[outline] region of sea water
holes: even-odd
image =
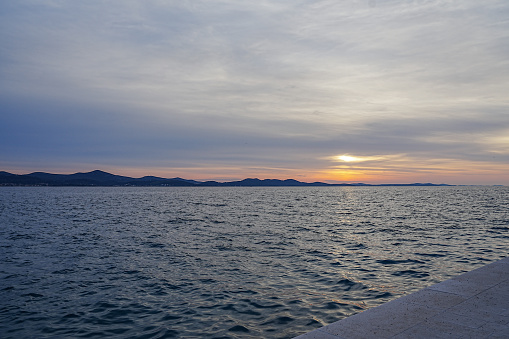
[[[328,187],[200,188],[0,187],[0,338],[99,338],[106,337],[139,338],[290,338],[507,256],[509,248],[509,187]]]

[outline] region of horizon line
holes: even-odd
[[[437,186],[499,186],[506,187],[502,184],[454,184],[425,182],[408,182],[400,183],[396,182],[380,183],[374,183],[358,181],[345,181],[327,180],[330,182],[324,181],[301,181],[294,178],[278,179],[272,178],[246,177],[242,179],[219,180],[209,179],[189,179],[179,176],[170,178],[151,175],[145,175],[138,177],[134,177],[116,174],[98,169],[87,171],[83,171],[64,173],[56,173],[37,171],[21,174],[0,170],[0,172],[8,173],[8,174],[20,176],[25,176],[39,173],[43,174],[58,175],[90,174],[96,172],[98,172],[114,176],[128,178],[137,180],[149,177],[153,177],[158,179],[171,180],[181,180],[191,182],[195,182],[198,184],[209,183],[213,183],[213,182],[221,184],[230,183],[241,182],[249,180],[268,181],[295,181],[299,183],[310,184],[321,184],[333,186],[338,185],[367,186],[402,186],[407,185],[424,186],[428,185]]]

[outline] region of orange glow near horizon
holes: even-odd
[[[326,162],[319,159],[316,164],[324,168],[281,168],[273,167],[209,166],[198,164],[194,167],[159,167],[109,166],[98,164],[72,164],[67,168],[27,168],[22,170],[14,167],[0,169],[11,173],[20,174],[27,174],[37,171],[60,174],[70,174],[78,172],[87,172],[98,169],[114,174],[137,178],[145,176],[156,176],[166,178],[178,177],[200,181],[212,180],[221,182],[241,180],[247,178],[272,179],[293,179],[306,182],[351,183],[384,184],[391,183],[436,183],[475,185],[509,185],[509,172],[506,165],[502,163],[472,162],[450,159],[422,159],[396,155],[391,156],[375,156],[369,157],[349,156],[358,159],[371,159],[359,161],[343,161],[337,156],[329,158]]]

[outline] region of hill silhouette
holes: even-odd
[[[330,184],[322,182],[315,182],[309,183],[291,179],[282,180],[276,179],[268,179],[248,178],[238,181],[223,182],[211,181],[206,181],[202,182],[180,178],[164,178],[152,176],[145,176],[141,178],[135,178],[113,174],[99,170],[95,170],[90,172],[80,172],[72,174],[56,174],[41,172],[20,175],[2,171],[0,171],[0,185],[5,186],[158,186],[189,187],[232,187],[236,186],[243,187],[271,187],[281,186],[292,187],[315,186],[451,186],[444,184],[421,183],[403,184],[387,184],[375,185],[359,183]]]

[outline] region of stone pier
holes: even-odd
[[[473,338],[477,339],[484,338],[509,338],[509,256],[503,259],[400,298],[341,320],[297,337],[294,339],[344,339],[393,338],[397,339],[410,338],[414,339],[421,338]]]

